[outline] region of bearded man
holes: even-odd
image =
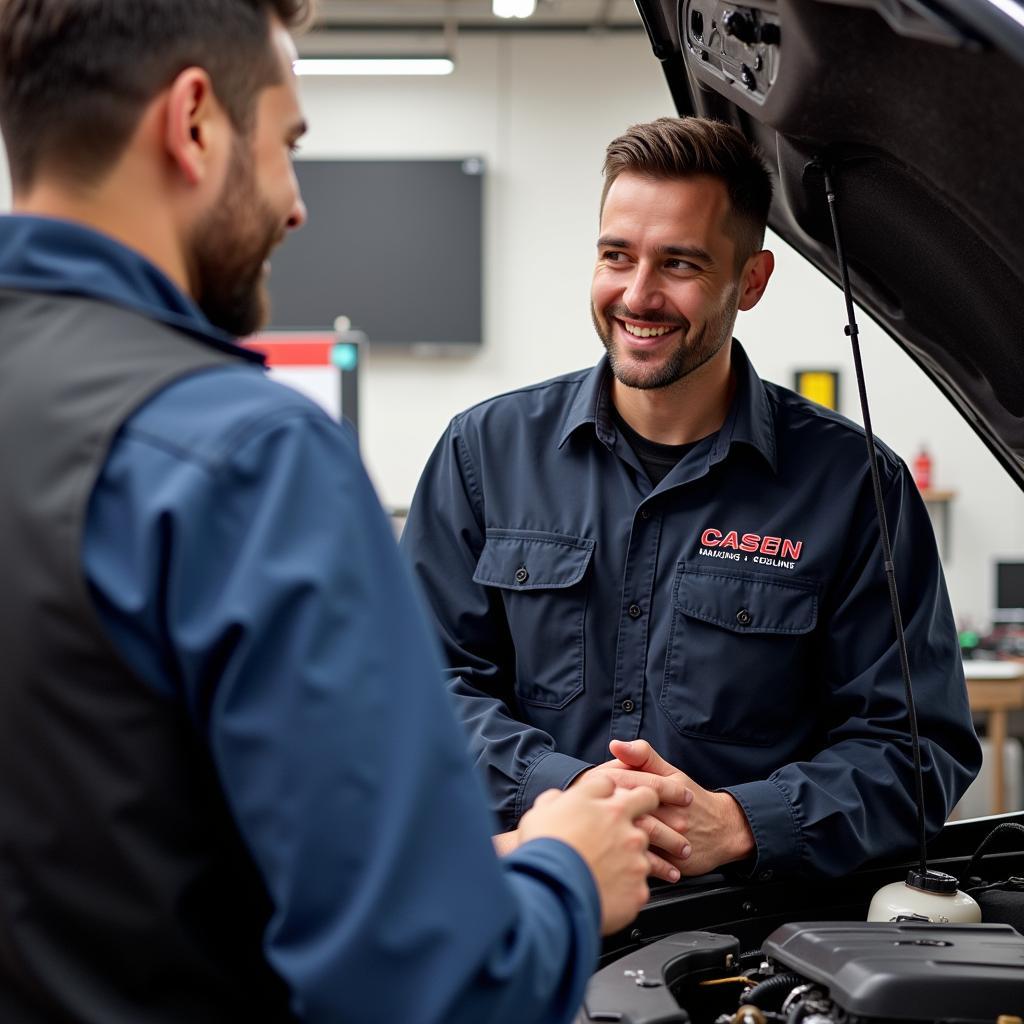
[[[456,416],[432,455],[416,492],[402,542],[432,606],[447,660],[449,684],[511,849],[521,815],[539,791],[609,772],[620,784],[680,782],[694,797],[663,802],[644,824],[660,856],[655,874],[669,882],[723,866],[766,880],[781,872],[840,875],[871,859],[915,848],[914,764],[862,429],[847,420],[759,377],[732,332],[736,315],[758,303],[773,273],[774,255],[762,248],[773,186],[763,163],[738,130],[698,118],[665,118],[629,129],[607,148],[591,315],[607,354],[596,367],[505,394]],[[950,606],[927,512],[903,462],[881,443],[877,448],[920,717],[928,831],[936,833],[980,766]]]
[[[617,788],[610,777],[545,797],[519,828],[527,842],[500,862],[489,839],[493,828],[441,682],[435,647],[350,434],[305,398],[265,377],[261,359],[234,342],[264,322],[266,261],[274,245],[306,218],[290,159],[303,130],[290,29],[308,14],[306,0],[6,0],[0,6],[0,117],[14,185],[14,215],[0,218],[0,627],[0,1021],[25,1023],[403,1022],[570,1021],[598,956],[599,932],[623,928],[647,898],[647,837],[634,820],[658,804],[651,790]],[[398,766],[391,774],[372,769],[379,756]]]

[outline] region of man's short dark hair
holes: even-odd
[[[761,249],[772,195],[772,183],[766,165],[756,149],[738,130],[725,123],[697,117],[664,117],[651,122],[634,125],[608,145],[604,167],[605,182],[601,200],[602,211],[611,184],[621,173],[630,172],[656,179],[683,179],[699,175],[713,176],[724,183],[730,200],[733,235],[736,245],[736,267],[741,268],[746,259]]]
[[[258,92],[280,78],[269,35],[270,15],[276,15],[287,27],[296,28],[310,18],[313,0],[0,0],[0,120],[15,190],[31,187],[41,169],[53,170],[73,181],[94,182],[116,162],[130,139],[147,104],[184,69],[198,65],[209,73],[217,97],[239,132],[247,132],[252,123]]]

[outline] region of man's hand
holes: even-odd
[[[590,769],[578,776],[570,785],[570,789],[597,775],[609,777],[620,787],[629,789],[641,786],[653,789],[659,797],[659,807],[654,813],[639,819],[638,824],[648,835],[651,848],[649,855],[651,875],[667,882],[677,882],[681,875],[680,867],[691,855],[691,844],[683,827],[688,820],[683,812],[693,801],[692,782],[682,773],[672,769],[664,773],[636,767],[630,763],[617,758]],[[619,746],[630,746],[619,741],[612,741]]]
[[[698,786],[682,772],[667,762],[644,739],[629,742],[613,740],[609,747],[616,760],[594,768],[591,773],[611,771],[618,785],[623,770],[635,772],[638,784],[647,785],[651,777],[673,781],[675,789],[658,792],[686,790],[693,795],[685,804],[663,800],[651,816],[661,826],[647,829],[652,845],[661,848],[656,852],[665,854],[660,859],[677,868],[683,875],[694,876],[712,871],[723,864],[743,859],[755,851],[756,845],[748,822],[741,808],[730,794],[707,791]],[[670,847],[662,844],[666,832],[672,837]],[[680,854],[680,840],[691,850],[686,854]]]
[[[611,934],[631,922],[648,898],[649,892],[646,880],[650,870],[647,835],[636,823],[637,819],[656,809],[658,796],[649,788],[617,788],[611,778],[597,773],[566,791],[548,790],[539,796],[530,811],[521,818],[517,833],[520,844],[540,837],[557,838],[573,847],[589,866],[600,896],[603,935]]]
[[[520,845],[521,841],[518,830],[513,830],[508,832],[497,834],[492,837],[492,842],[495,852],[500,856],[504,856],[512,852]]]

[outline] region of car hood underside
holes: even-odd
[[[760,146],[775,177],[776,195],[769,218],[771,227],[832,280],[840,280],[822,169],[829,168],[855,300],[920,364],[1024,489],[1024,7],[1015,0],[963,0],[941,4],[898,0],[780,0],[740,6],[716,0],[638,0],[638,6],[680,112],[727,120]]]

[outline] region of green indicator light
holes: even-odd
[[[350,343],[336,343],[331,350],[331,363],[342,371],[351,371],[356,368],[358,361],[358,346]]]

